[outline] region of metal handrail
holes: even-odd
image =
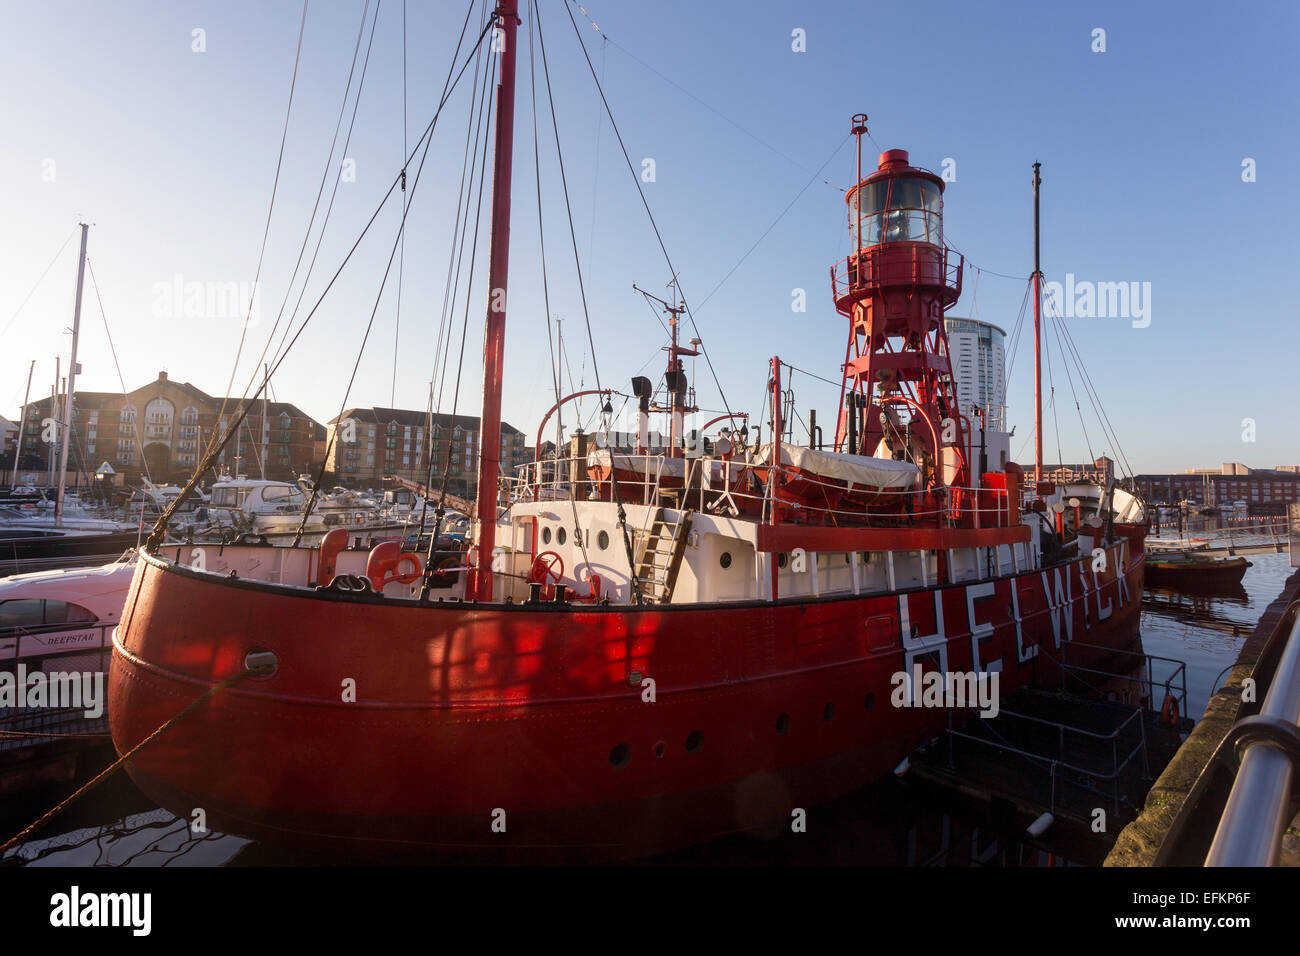
[[[1300,614],[1296,614],[1258,717],[1249,718],[1251,730],[1242,737],[1238,747],[1241,763],[1204,865],[1209,866],[1253,866],[1276,865],[1282,837],[1291,817],[1292,795],[1300,753],[1300,649]]]
[[[891,268],[897,268],[897,249],[910,246],[911,273],[915,276],[920,275],[922,265],[939,264],[942,278],[937,282],[955,298],[960,297],[964,257],[945,245],[915,240],[908,242],[888,242],[869,247],[889,249],[891,256]],[[833,265],[830,270],[833,297],[837,302],[854,293],[882,285],[885,277],[875,273],[875,259],[860,252],[851,255]]]
[[[1066,644],[1062,647],[1061,666],[1063,671],[1091,674],[1128,681],[1149,688],[1149,700],[1154,701],[1154,690],[1157,685],[1163,686],[1178,701],[1179,713],[1187,715],[1187,700],[1186,663],[1180,660],[1139,652],[1106,647],[1079,642]],[[1103,651],[1107,656],[1118,655],[1143,658],[1146,668],[1146,678],[1134,677],[1127,674],[1071,664],[1067,660],[1070,650],[1075,647],[1085,647]],[[1175,665],[1166,679],[1159,681],[1154,677],[1154,664],[1158,662]],[[1177,693],[1171,686],[1177,683]]]
[[[1055,758],[982,737],[978,737],[949,727],[948,735],[985,745],[1035,761],[1046,761],[1050,764],[1049,776],[1051,784],[1050,810],[1055,811],[1058,769],[1067,770],[1095,780],[1108,782],[1114,786],[1109,794],[1117,815],[1119,811],[1119,778],[1131,762],[1140,755],[1145,759],[1145,727],[1141,720],[1141,711],[1136,711],[1122,722],[1110,734],[1102,734],[1066,725],[1061,723],[1014,712],[1004,708],[998,714],[1057,728],[1059,757]],[[1111,773],[1104,773],[1097,769],[1080,767],[1065,760],[1065,732],[1111,742]],[[1118,748],[1119,734],[1136,720],[1139,731],[1138,743],[1120,759]],[[1096,788],[1084,788],[1100,793]]]
[[[942,519],[950,517],[953,493],[962,492],[967,500],[961,510],[979,515],[984,527],[998,526],[1002,520],[1015,517],[1014,508],[1004,495],[987,508],[981,503],[980,493],[998,490],[973,486],[945,485],[949,498],[938,509],[921,508],[932,492],[926,489],[872,489],[870,493],[879,499],[913,503],[908,515],[912,519],[932,517]],[[567,465],[583,459],[562,458],[517,465],[518,478],[501,479],[509,500],[521,501],[568,499],[573,493],[569,486]],[[824,515],[835,521],[897,516],[890,512],[840,508],[782,500],[783,513]],[[651,505],[657,502],[665,472],[667,456],[646,455],[637,457],[654,460],[653,477],[648,466],[640,475],[640,504]],[[730,485],[729,494],[735,500],[753,502],[760,510],[760,520],[766,521],[772,505],[772,481],[764,482],[761,494],[748,493],[736,485]],[[846,491],[843,485],[770,463],[762,466],[785,477],[782,485],[797,477],[804,484],[825,488],[830,494]],[[751,462],[740,458],[723,459],[705,456],[687,459],[684,487],[690,487],[699,462],[717,462],[741,467],[742,473],[755,467]],[[541,475],[543,465],[557,470],[555,480],[544,480]],[[705,492],[716,490],[712,484],[706,490],[701,473],[700,490],[702,506]],[[589,478],[589,482],[598,487],[605,487],[612,479],[597,480]],[[638,502],[625,500],[625,504]]]

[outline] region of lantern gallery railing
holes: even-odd
[[[913,243],[887,247],[888,255],[880,254],[879,250],[865,250],[859,254],[849,256],[831,267],[832,292],[837,303],[849,296],[893,284],[926,285],[950,290],[945,299],[954,302],[960,297],[965,257],[953,250],[927,243]]]

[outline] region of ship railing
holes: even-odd
[[[83,742],[107,733],[107,675],[112,649],[112,634],[115,624],[95,622],[0,628],[0,672],[11,674],[15,693],[0,708],[0,753],[62,739]],[[40,681],[44,691],[38,700],[34,698],[35,674],[44,674]],[[77,641],[65,649],[57,649],[60,638]],[[52,679],[52,675],[73,675],[75,680]],[[98,716],[87,716],[87,711],[99,710]]]
[[[1207,547],[1214,549],[1226,548],[1230,553],[1237,548],[1256,547],[1270,545],[1279,551],[1285,550],[1289,523],[1287,519],[1282,518],[1238,526],[1200,531],[1188,531],[1187,534],[1194,534],[1198,540],[1203,539],[1207,542]]]
[[[889,245],[889,255],[880,257],[856,253],[834,264],[830,269],[833,297],[837,303],[851,295],[876,289],[886,285],[903,283],[943,288],[946,305],[954,304],[960,296],[964,261],[963,255],[947,247],[923,242]],[[901,256],[900,249],[909,251],[910,264]]]
[[[995,494],[999,489],[959,485],[943,486],[941,501],[928,490],[913,488],[903,489],[849,488],[842,482],[828,480],[782,466],[774,469],[783,488],[796,478],[803,485],[813,485],[823,490],[828,500],[848,494],[869,494],[877,503],[872,509],[833,507],[827,505],[802,503],[784,498],[779,501],[780,514],[788,517],[806,514],[823,515],[835,521],[847,520],[860,522],[864,518],[902,518],[927,522],[933,519],[954,526],[969,516],[974,516],[974,527],[981,528],[1013,526],[1020,524],[1019,512],[1012,509],[1004,492],[1000,497]],[[770,518],[774,484],[768,481],[761,497],[764,520]],[[982,496],[986,496],[1002,504],[985,505]],[[750,497],[738,493],[737,498]]]
[[[724,459],[706,456],[685,459],[685,476],[670,487],[666,482],[669,473],[667,456],[634,456],[646,463],[634,479],[619,479],[621,503],[657,506],[670,497],[681,507],[693,507],[701,513],[747,517],[770,522],[774,501],[779,506],[778,517],[782,522],[860,526],[864,521],[888,524],[937,522],[955,527],[961,521],[980,527],[1004,527],[1019,524],[1019,515],[1003,495],[989,494],[997,489],[947,485],[940,501],[928,490],[913,488],[897,489],[849,488],[841,482],[782,467],[763,466],[777,475],[777,482],[758,480],[752,462],[741,458]],[[585,458],[558,458],[518,465],[515,476],[501,478],[502,503],[601,499],[611,501],[610,479],[598,480],[585,471]],[[783,497],[774,500],[774,487],[787,487],[795,478],[806,488],[812,486],[823,492],[824,501],[798,501]],[[874,500],[873,506],[845,505],[841,498],[848,494],[869,494]]]
[[[962,740],[1008,754],[1020,757],[1047,773],[1050,783],[1049,810],[1055,812],[1064,800],[1066,787],[1072,787],[1109,800],[1116,816],[1120,814],[1123,777],[1137,769],[1138,760],[1143,779],[1150,779],[1143,711],[1138,708],[1107,734],[1018,712],[1001,707],[996,719],[1009,718],[1036,728],[1042,739],[1053,741],[1054,746],[1046,751],[1015,746],[991,729],[998,740],[957,729],[953,709],[949,710],[948,746],[950,767],[954,763],[953,740]],[[1084,747],[1109,756],[1109,762],[1084,763]],[[1070,757],[1071,744],[1077,757]],[[976,725],[982,726],[988,723],[980,719]]]
[[[1172,697],[1177,707],[1177,714],[1188,715],[1186,665],[1184,661],[1138,652],[1079,642],[1064,643],[1061,650],[1062,689],[1074,695],[1095,694],[1099,696],[1115,695],[1121,702],[1155,711],[1162,711],[1167,698]],[[1094,666],[1070,662],[1069,658],[1086,652],[1092,654]],[[1095,666],[1099,659],[1119,665],[1130,664],[1126,669],[1110,670]]]

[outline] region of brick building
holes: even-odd
[[[75,394],[69,472],[92,473],[100,463],[107,460],[125,481],[136,481],[145,474],[156,483],[180,482],[191,476],[215,430],[232,419],[239,400],[230,398],[222,415],[223,398],[211,396],[191,384],[171,381],[163,371],[154,382],[125,394],[77,390]],[[240,428],[237,442],[234,438],[219,457],[219,467],[274,480],[289,480],[310,469],[316,458],[316,442],[324,438],[324,428],[291,403],[269,402],[256,402]],[[22,469],[46,471],[52,441],[60,438],[50,420],[62,419],[63,401],[60,397],[56,412],[51,415],[51,397],[32,402],[25,410]]]
[[[1175,504],[1189,499],[1205,506],[1221,508],[1239,501],[1245,501],[1250,515],[1285,515],[1287,506],[1300,501],[1300,473],[1292,466],[1282,466],[1272,469],[1252,469],[1240,463],[1224,463],[1219,470],[1193,469],[1181,474],[1142,474],[1135,477],[1137,493],[1151,503]]]
[[[430,452],[434,460],[433,487],[440,487],[450,451],[450,468],[447,472],[447,492],[469,498],[476,492],[480,418],[468,416],[432,415],[432,434],[427,434],[431,416],[423,411],[374,407],[348,409],[327,425],[329,454],[326,467],[342,484],[352,487],[378,487],[384,475],[396,475],[421,482],[428,478]],[[502,472],[512,475],[516,466],[532,460],[525,447],[523,432],[502,421],[501,430],[501,450]]]
[[[1114,461],[1103,455],[1091,463],[1073,463],[1043,464],[1042,469],[1043,480],[1063,484],[1093,482],[1102,485],[1114,477]],[[1035,466],[1031,463],[1019,465],[1031,481]]]

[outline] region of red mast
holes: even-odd
[[[1033,274],[1034,320],[1035,416],[1035,483],[1042,481],[1042,421],[1040,327],[1041,275],[1039,253],[1039,187],[1042,181],[1039,175],[1040,163],[1036,161],[1033,165],[1034,173],[1033,185],[1034,207],[1034,269]]]
[[[496,103],[495,157],[488,304],[485,337],[483,391],[477,497],[478,536],[477,567],[473,583],[473,593],[479,601],[492,601],[492,556],[495,544],[500,456],[501,407],[503,374],[509,251],[510,212],[516,62],[517,0],[499,0],[495,15],[500,46],[500,69]]]

